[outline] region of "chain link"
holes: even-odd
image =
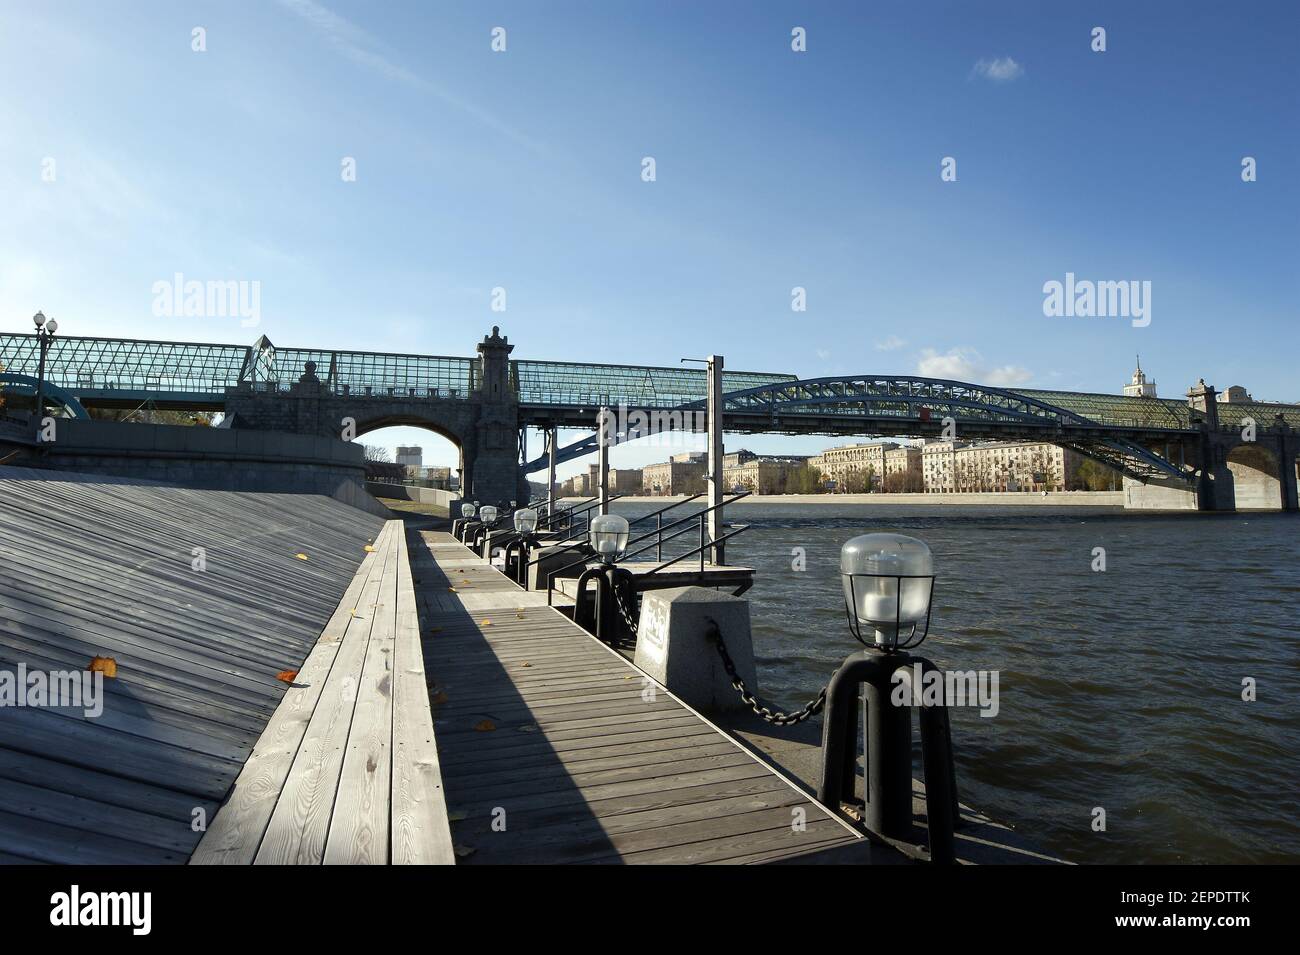
[[[638,632],[638,626],[629,609],[624,602],[622,594],[622,588],[615,582],[611,587],[614,593],[616,606],[620,614],[633,637],[637,636]]]
[[[714,621],[710,634],[714,642],[733,687],[753,712],[768,722],[781,726],[798,724],[820,713],[825,705],[828,687],[823,687],[816,697],[799,710],[789,713],[774,711],[760,703],[749,691],[739,674],[722,638],[720,630]]]

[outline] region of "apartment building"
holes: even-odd
[[[886,473],[885,453],[900,446],[894,442],[874,442],[833,447],[808,460],[808,464],[821,472],[824,481],[833,482],[836,491],[864,491],[874,486],[880,486]]]

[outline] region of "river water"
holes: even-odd
[[[1085,863],[1300,862],[1300,518],[1283,514],[1151,515],[1097,507],[978,507],[761,503],[729,508],[727,521],[751,526],[728,545],[728,562],[756,568],[751,608],[761,696],[787,708],[803,704],[857,645],[847,629],[838,571],[840,545],[858,532],[893,531],[923,538],[934,551],[937,575],[931,635],[920,651],[942,668],[999,671],[999,711],[990,719],[973,707],[953,710],[953,730],[961,799],[1024,833],[1044,850]],[[614,507],[631,518],[655,507],[638,503]],[[1092,570],[1096,547],[1105,548],[1106,571]],[[1242,700],[1245,679],[1255,681],[1256,701]],[[1105,831],[1094,830],[1095,808],[1105,809]],[[795,569],[798,548],[806,555],[806,570]]]

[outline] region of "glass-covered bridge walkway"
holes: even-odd
[[[1201,415],[1184,400],[991,387],[962,382],[906,376],[850,376],[800,380],[796,375],[724,371],[726,430],[730,432],[850,435],[937,435],[945,419],[954,421],[961,437],[1045,440],[1077,448],[1137,474],[1187,475],[1185,465],[1162,447],[1200,431]],[[276,347],[264,336],[250,346],[66,336],[54,339],[45,366],[47,393],[76,412],[95,406],[223,410],[228,389],[243,387],[270,394],[288,390],[310,364],[328,393],[350,399],[466,399],[478,388],[482,372],[479,358]],[[702,368],[629,366],[555,361],[511,360],[510,382],[519,402],[519,426],[593,428],[600,406],[650,410],[703,409],[707,374]],[[0,386],[20,394],[33,390],[39,357],[34,334],[0,334]],[[1217,405],[1218,427],[1237,430],[1249,418],[1263,431],[1282,423],[1300,430],[1300,406],[1249,402]],[[560,461],[591,452],[595,440],[586,438],[562,450]],[[526,465],[525,471],[544,466],[540,458]]]

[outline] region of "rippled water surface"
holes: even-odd
[[[762,696],[789,707],[801,704],[821,686],[843,657],[857,646],[847,631],[838,575],[839,546],[856,533],[890,530],[922,537],[937,557],[933,627],[922,651],[941,667],[1000,671],[1000,712],[990,720],[971,707],[952,714],[962,799],[1029,835],[1040,847],[1079,862],[1298,862],[1300,854],[1300,518],[1288,514],[1138,515],[1109,508],[980,508],[757,504],[732,507],[727,520],[752,526],[729,546],[728,561],[756,567],[756,584],[750,593]],[[1106,809],[1106,832],[1092,831],[1093,807]],[[1241,700],[1244,677],[1257,682],[1257,702]],[[1107,571],[1091,570],[1095,547],[1106,548]],[[796,547],[806,552],[807,570],[792,570]],[[629,517],[652,509],[639,504],[620,508]]]

